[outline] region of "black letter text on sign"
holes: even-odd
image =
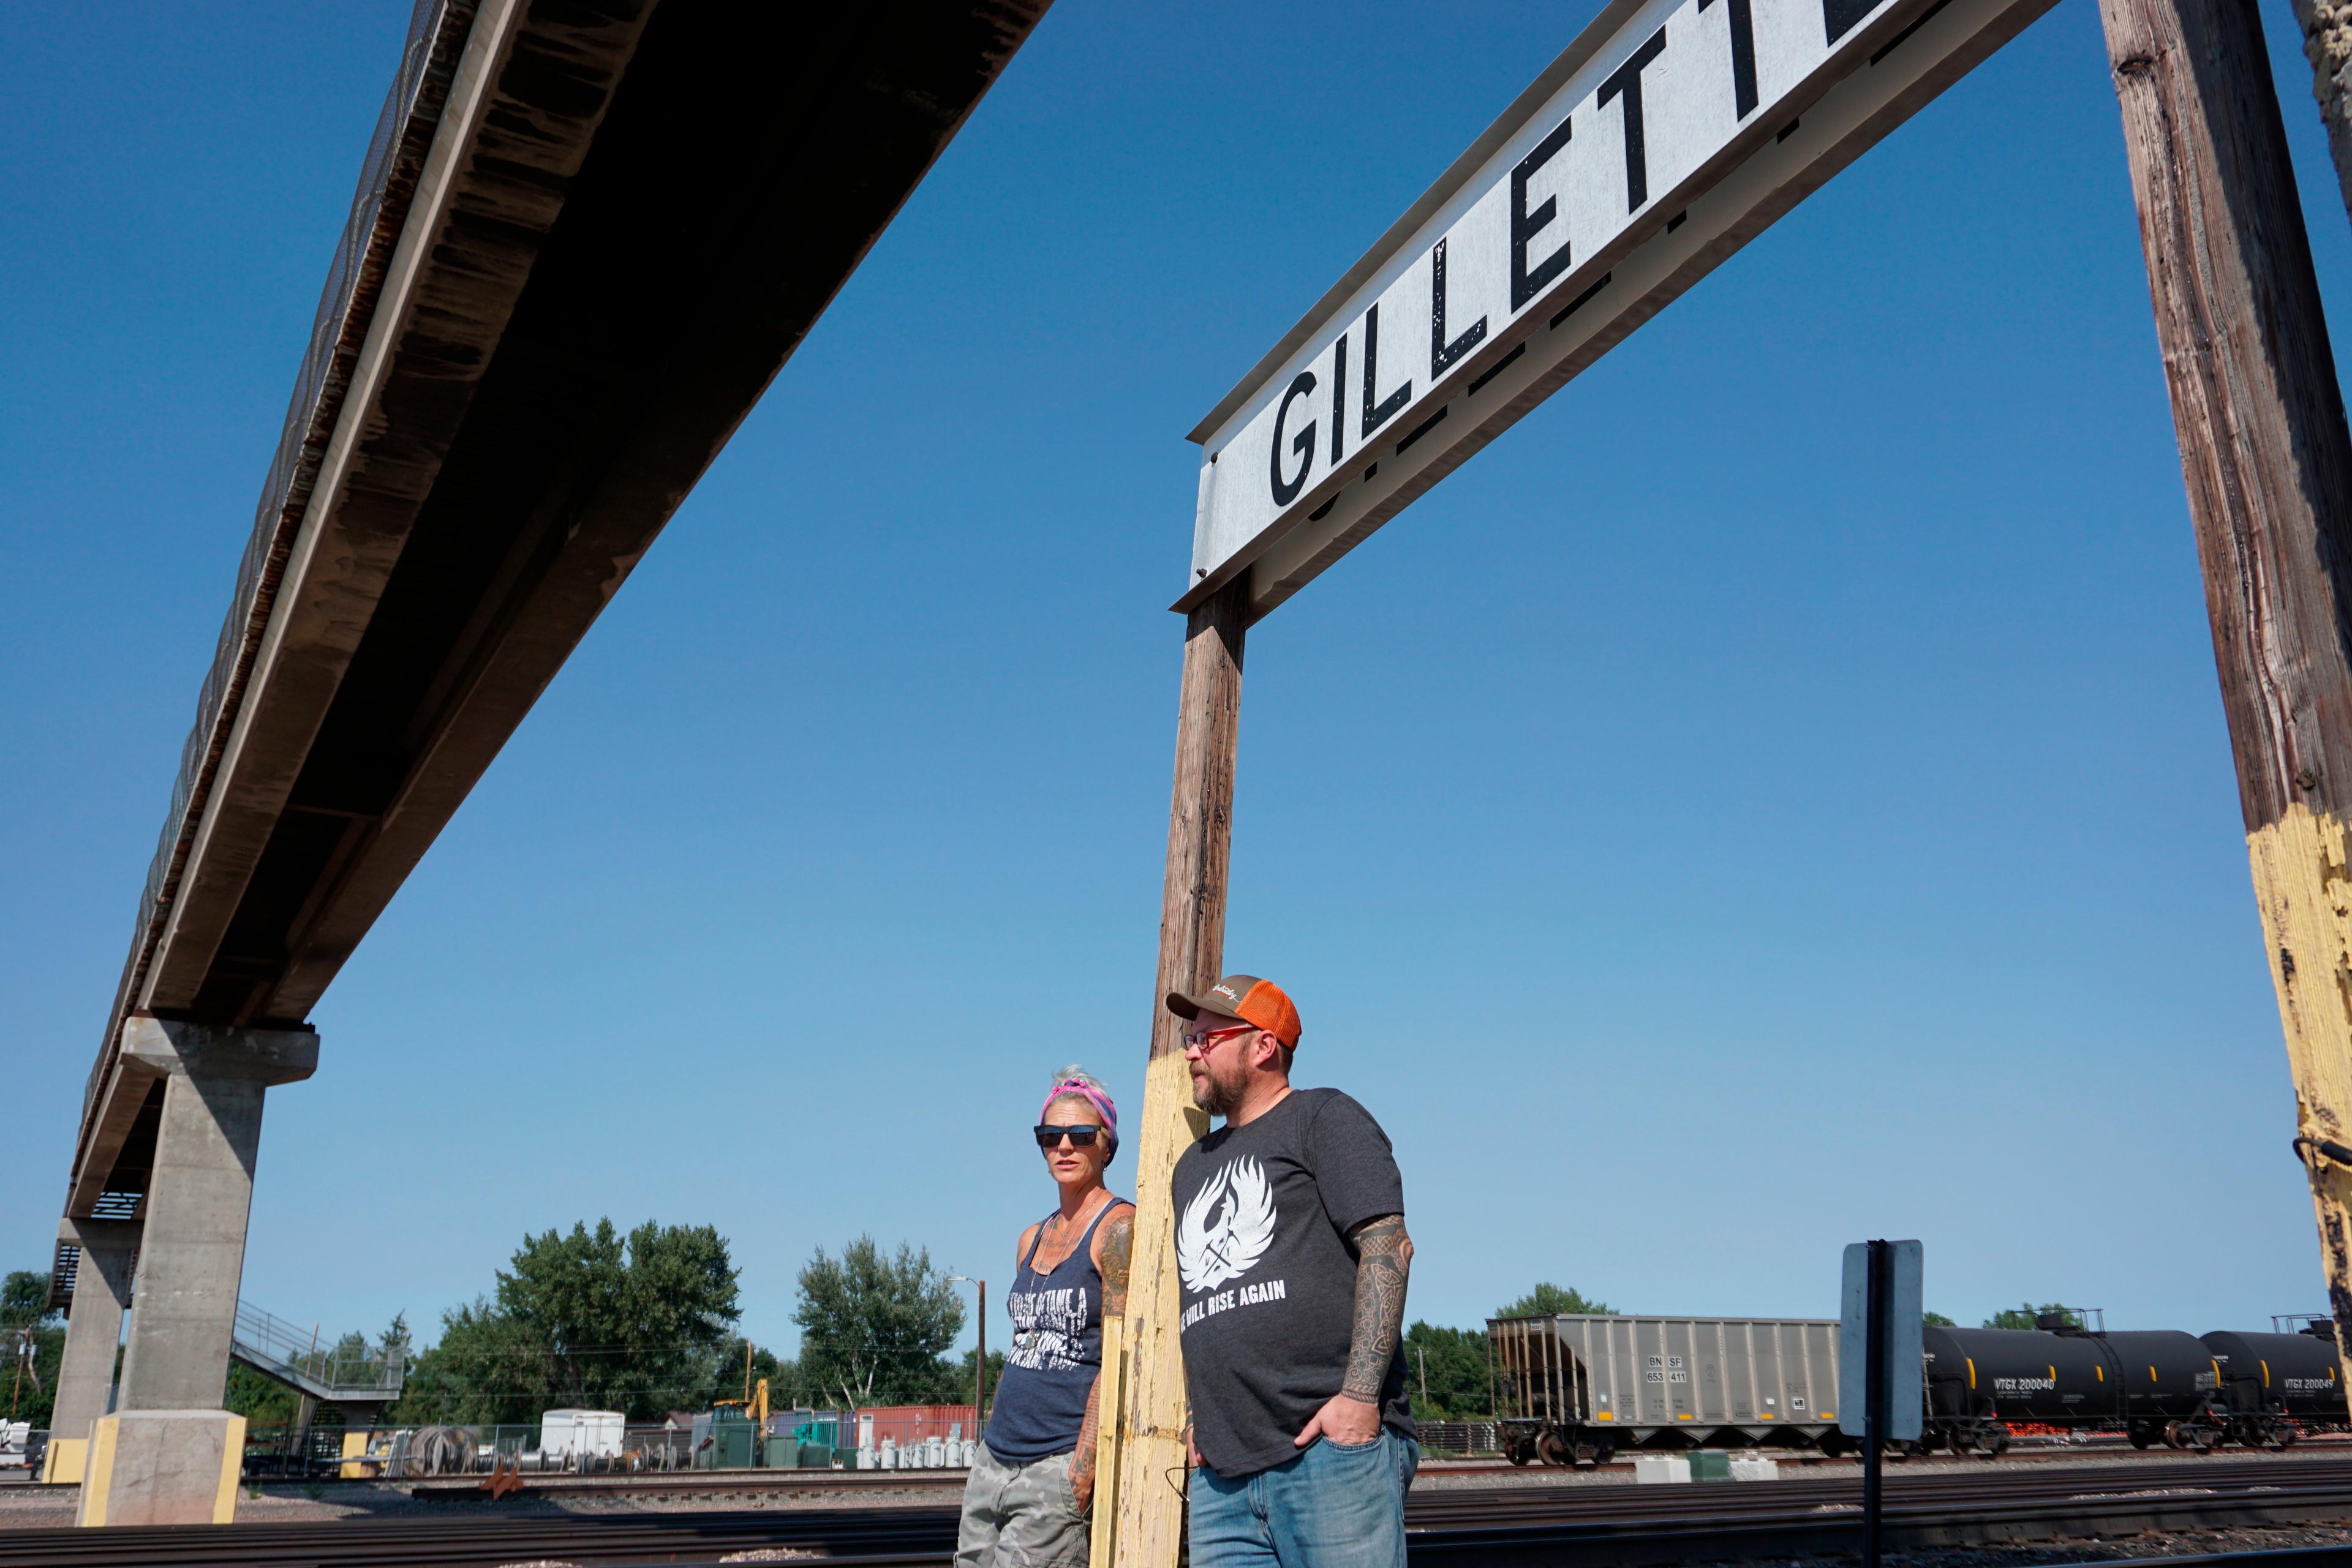
[[[1730,56],[1733,77],[1736,116],[1743,121],[1756,107],[1758,100],[1757,69],[1751,0],[1727,0]],[[1699,0],[1699,9],[1703,14],[1716,0]]]
[[[1374,302],[1366,312],[1362,407],[1361,437],[1367,439],[1407,404],[1412,395],[1412,383],[1409,378],[1394,389],[1386,398],[1375,402],[1379,349],[1379,304]]]
[[[1607,0],[1601,13],[1191,434],[1203,447],[1190,579],[1176,607],[1188,611],[1246,572],[1253,617],[1279,604],[2046,10],[2054,0]],[[1382,370],[1381,325],[1412,321],[1408,355],[1391,342]],[[1419,322],[1431,323],[1429,375],[1420,376]],[[1624,184],[1607,137],[1622,128]]]
[[[1570,249],[1565,238],[1531,271],[1528,265],[1528,242],[1552,223],[1558,210],[1558,198],[1548,196],[1531,211],[1526,202],[1529,180],[1571,141],[1572,121],[1565,119],[1513,169],[1511,204],[1511,310],[1519,311],[1570,266]]]
[[[1432,326],[1431,376],[1433,381],[1443,375],[1449,367],[1486,338],[1488,320],[1483,315],[1450,342],[1447,338],[1446,241],[1440,240],[1432,257]]]
[[[1664,50],[1666,31],[1662,27],[1601,86],[1599,102],[1605,107],[1612,98],[1622,97],[1623,133],[1628,212],[1635,211],[1648,200],[1647,167],[1644,142],[1643,109],[1641,72]]]
[[[1282,430],[1294,402],[1312,394],[1318,382],[1312,372],[1301,372],[1285,395],[1276,419],[1276,441],[1270,462],[1271,491],[1276,505],[1286,505],[1296,498],[1313,462],[1316,434],[1315,422],[1310,418],[1299,431],[1293,443],[1294,454],[1300,459],[1298,475],[1286,482],[1283,476]]]

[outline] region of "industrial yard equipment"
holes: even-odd
[[[711,1414],[708,1437],[697,1447],[697,1468],[749,1468],[754,1464],[756,1426],[737,1409],[717,1408]]]
[[[1488,1330],[1504,1451],[1515,1463],[1583,1464],[1604,1462],[1621,1447],[1812,1447],[1834,1430],[1837,1321],[1685,1318],[1560,1314],[1489,1320]]]

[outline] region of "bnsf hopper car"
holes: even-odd
[[[2269,1444],[2283,1447],[2303,1431],[2345,1429],[2347,1415],[2339,1353],[2332,1325],[2324,1321],[2298,1333],[2242,1333],[2219,1331],[2200,1337],[2216,1363],[2223,1394],[2217,1405],[2231,1439],[2251,1446]]]
[[[1835,1431],[1836,1321],[1633,1317],[1565,1314],[1549,1317],[1489,1320],[1497,1413],[1507,1455],[1517,1464],[1605,1462],[1617,1449],[1644,1447],[1811,1447]]]

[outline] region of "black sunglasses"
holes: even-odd
[[[1076,1148],[1091,1148],[1104,1129],[1100,1126],[1085,1124],[1066,1126],[1042,1124],[1033,1129],[1040,1150],[1050,1150],[1057,1146],[1066,1135]]]

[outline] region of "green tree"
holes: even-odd
[[[239,1363],[231,1362],[227,1373],[222,1408],[245,1417],[253,1427],[286,1426],[296,1421],[299,1397],[293,1389]]]
[[[1946,1315],[1932,1311],[1923,1312],[1923,1322],[1925,1326],[1953,1327],[1958,1326],[1955,1320]]]
[[[735,1399],[745,1397],[747,1347],[750,1343],[748,1382],[755,1387],[760,1379],[769,1382],[771,1408],[780,1411],[813,1404],[797,1363],[778,1357],[773,1352],[739,1336],[729,1339],[719,1351],[717,1363],[716,1398]]]
[[[36,1429],[47,1429],[52,1416],[57,1373],[66,1337],[62,1319],[48,1307],[50,1276],[45,1271],[10,1271],[0,1283],[0,1353],[6,1356],[6,1364],[0,1367],[0,1398],[5,1398],[8,1419],[28,1421]]]
[[[444,1312],[441,1341],[415,1357],[395,1420],[473,1423],[532,1421],[547,1408],[573,1406],[619,1410],[634,1420],[655,1420],[674,1408],[696,1408],[740,1387],[741,1343],[728,1333],[740,1315],[738,1277],[724,1239],[710,1226],[664,1226],[649,1222],[623,1237],[607,1218],[593,1231],[577,1223],[572,1232],[529,1236],[497,1279],[495,1296]],[[730,1369],[725,1352],[731,1342],[738,1359]]]
[[[800,1297],[793,1317],[803,1333],[799,1366],[807,1382],[845,1405],[933,1402],[952,1396],[954,1368],[941,1358],[961,1329],[965,1313],[959,1292],[931,1263],[927,1251],[901,1244],[895,1258],[886,1257],[869,1236],[860,1236],[832,1259],[821,1247],[798,1276]]]
[[[1403,1342],[1406,1384],[1415,1419],[1457,1420],[1486,1416],[1492,1410],[1488,1340],[1485,1331],[1438,1327],[1417,1320],[1407,1331]]]
[[[2029,1301],[2017,1308],[2001,1310],[1982,1322],[1981,1326],[1988,1329],[2032,1330],[2037,1327],[2036,1318],[2044,1313],[2069,1311],[2063,1304],[2048,1303],[2037,1307]]]
[[[961,1404],[969,1401],[973,1394],[976,1350],[969,1350],[963,1352],[950,1381],[954,1393],[940,1403]],[[992,1350],[989,1354],[986,1382],[987,1396],[992,1407],[1004,1372],[1005,1357],[1003,1350]]]
[[[1546,1316],[1562,1313],[1609,1314],[1614,1310],[1603,1303],[1586,1299],[1575,1289],[1564,1289],[1549,1282],[1542,1282],[1517,1301],[1499,1308],[1494,1315],[1499,1318]]]
[[[478,1298],[474,1302],[444,1311],[440,1342],[418,1353],[409,1366],[402,1397],[388,1414],[399,1424],[469,1424],[533,1421],[543,1409],[560,1406],[551,1384],[551,1352],[532,1326],[501,1313],[489,1300]]]

